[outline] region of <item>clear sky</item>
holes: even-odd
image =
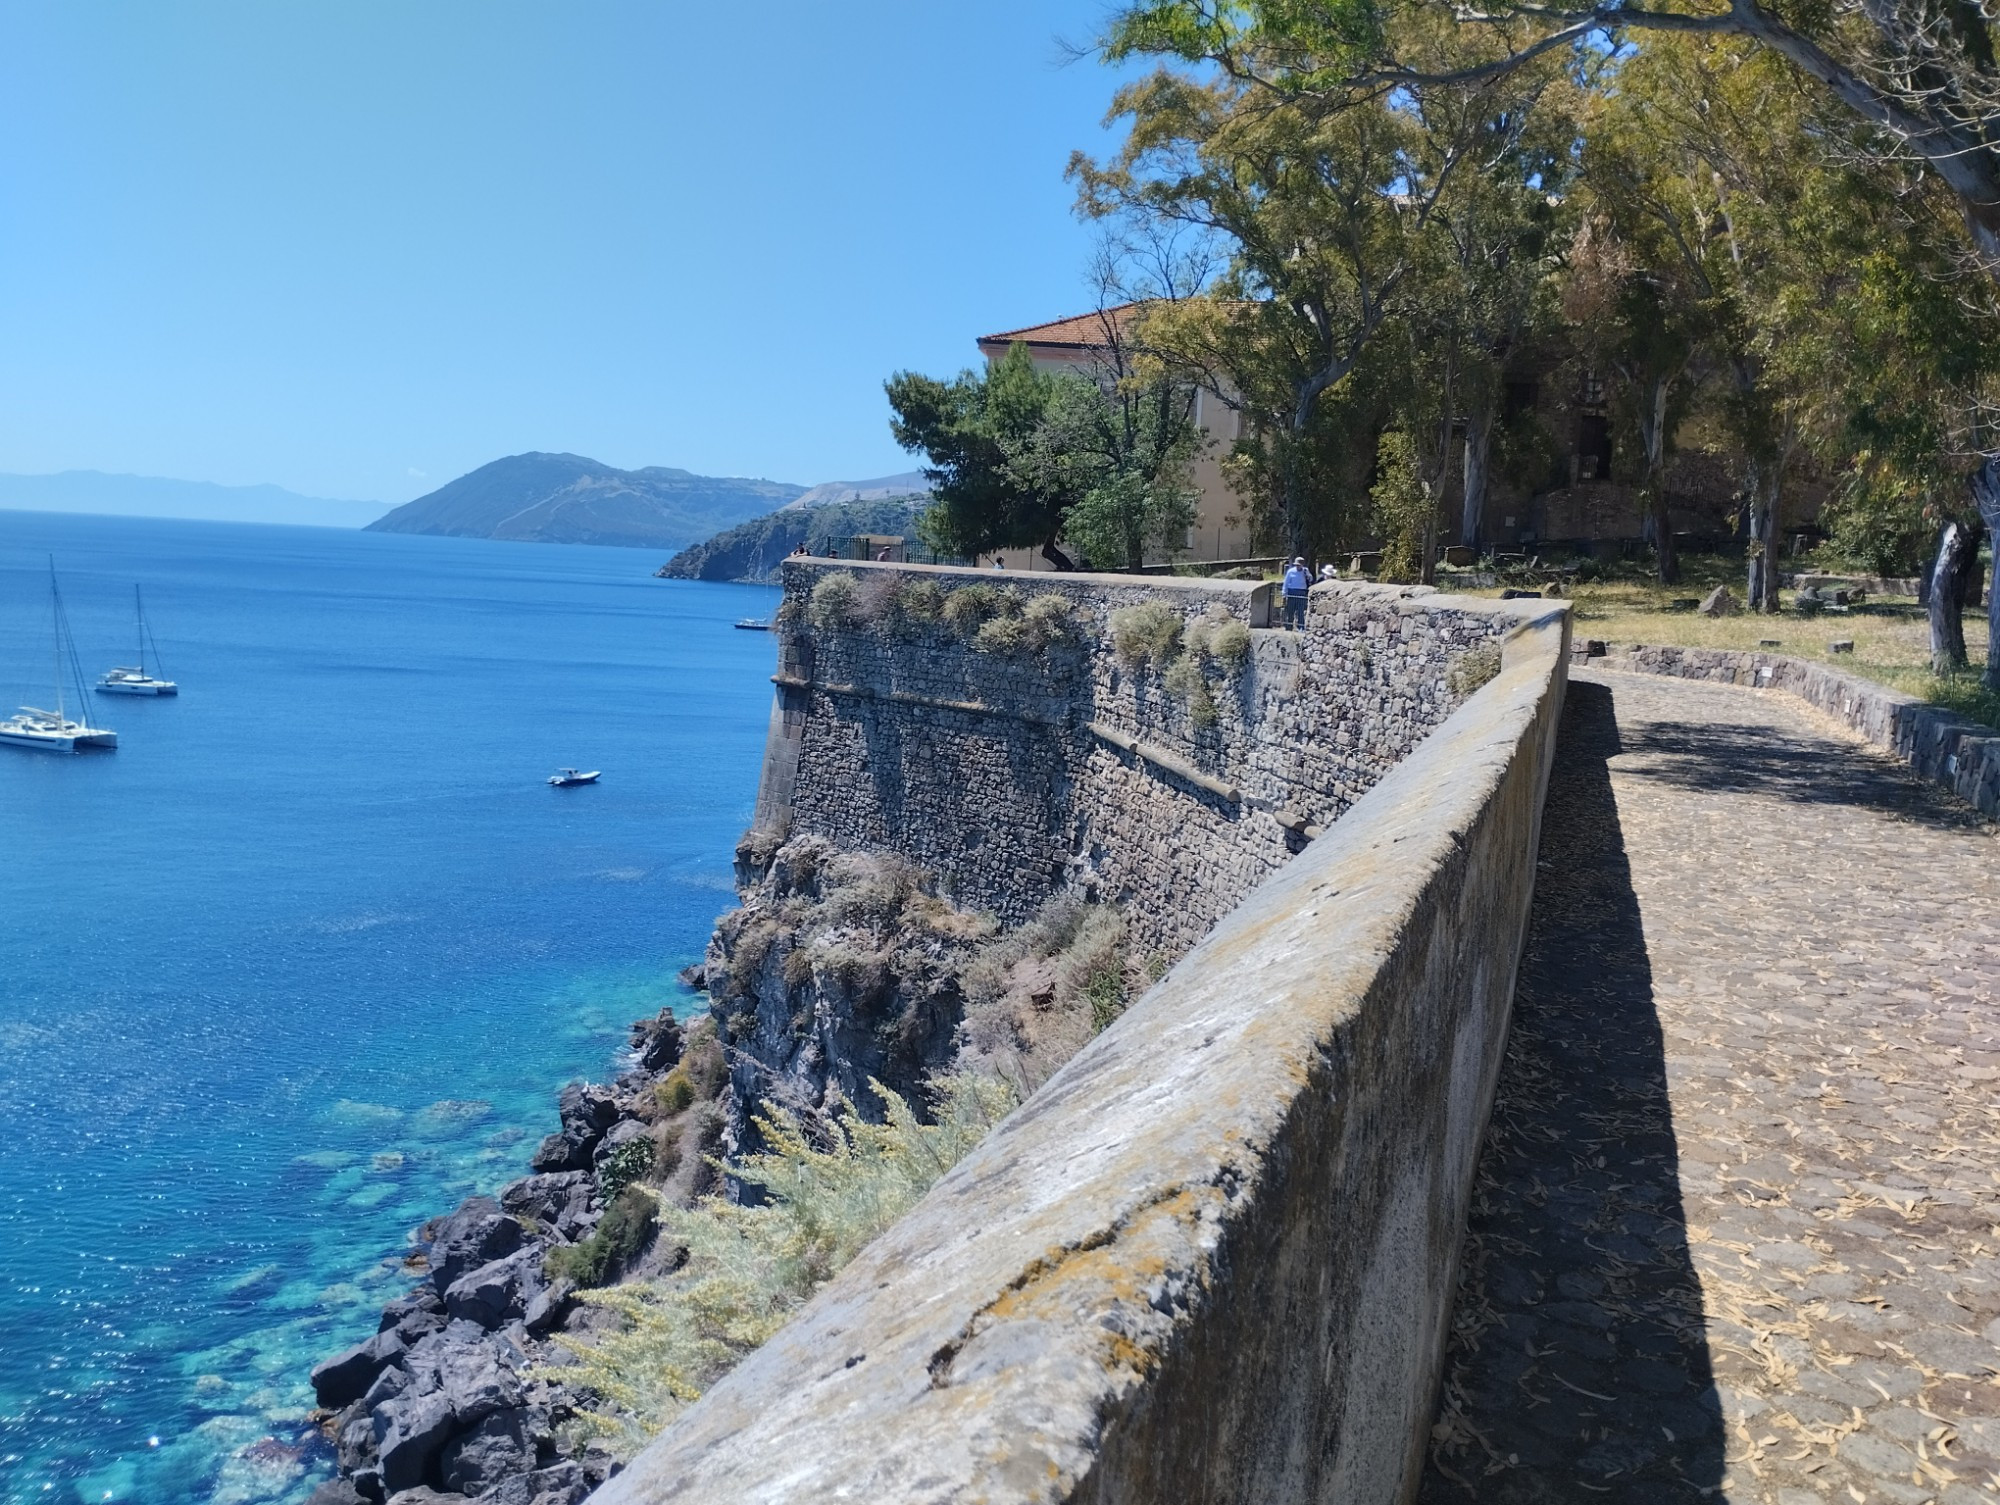
[[[809,483],[911,469],[888,435],[880,381],[899,366],[945,374],[975,361],[975,336],[1083,310],[1092,230],[1073,219],[1062,169],[1072,147],[1101,150],[1113,75],[1093,62],[1065,62],[1062,40],[1088,41],[1102,15],[1095,0],[783,0],[703,6],[657,0],[0,0],[0,471],[110,470],[244,484],[269,481],[308,494],[401,502],[497,456],[532,449],[576,451],[622,467],[656,464]]]

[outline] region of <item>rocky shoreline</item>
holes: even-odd
[[[571,1084],[559,1096],[560,1129],[540,1143],[528,1175],[505,1186],[496,1197],[476,1196],[417,1230],[408,1268],[424,1277],[414,1290],[384,1307],[377,1334],[312,1370],[320,1426],[335,1450],[340,1477],[315,1491],[308,1505],[574,1505],[617,1469],[617,1461],[574,1429],[580,1401],[544,1372],[567,1361],[554,1337],[596,1315],[575,1301],[576,1281],[548,1272],[558,1251],[590,1251],[621,1191],[656,1166],[662,1085],[682,1066],[705,1021],[684,1032],[668,1010],[632,1026],[633,1066],[610,1084]],[[652,1229],[650,1215],[609,1261],[636,1269],[648,1252]]]
[[[775,843],[753,834],[737,850],[740,906],[719,917],[703,961],[681,980],[707,997],[707,1010],[680,1024],[667,1009],[632,1026],[631,1065],[610,1084],[571,1084],[559,1094],[560,1128],[540,1143],[527,1175],[415,1230],[408,1268],[421,1282],[383,1309],[377,1334],[314,1368],[318,1426],[334,1450],[340,1477],[316,1490],[307,1505],[575,1505],[621,1466],[590,1423],[603,1398],[562,1374],[577,1358],[563,1342],[618,1328],[621,1316],[579,1297],[588,1290],[671,1275],[689,1255],[680,1238],[657,1236],[662,1209],[691,1208],[710,1193],[756,1200],[762,1193],[721,1170],[762,1149],[759,1114],[778,1106],[819,1133],[842,1106],[880,1122],[875,1083],[917,1105],[941,1073],[958,1071],[1009,1084],[1012,1101],[1026,1096],[1145,984],[1126,957],[1124,921],[1112,908],[1063,899],[1010,932],[941,898],[929,878],[891,854],[840,851],[820,836]]]

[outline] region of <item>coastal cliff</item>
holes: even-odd
[[[1419,590],[1322,586],[1309,633],[1267,632],[1269,600],[1245,583],[1084,578],[998,582],[966,572],[800,563],[786,566],[776,698],[755,823],[736,850],[739,906],[721,918],[691,984],[707,993],[707,1010],[683,1025],[664,1015],[636,1027],[631,1067],[607,1086],[571,1086],[528,1177],[417,1231],[413,1259],[425,1282],[383,1313],[382,1332],[314,1373],[343,1475],[313,1505],[573,1505],[764,1340],[1018,1103],[1034,1093],[1268,876],[1305,850],[1499,671],[1505,613],[1463,611]]]
[[[751,879],[686,981],[708,993],[708,1008],[679,1023],[668,1010],[633,1025],[628,1067],[608,1084],[572,1084],[560,1094],[559,1128],[540,1143],[528,1175],[414,1230],[409,1264],[419,1284],[383,1309],[378,1333],[313,1370],[320,1419],[341,1476],[315,1493],[312,1505],[575,1505],[667,1418],[622,1407],[596,1356],[600,1336],[619,1324],[603,1295],[668,1279],[690,1260],[688,1231],[674,1220],[712,1198],[761,1202],[763,1187],[736,1174],[763,1151],[773,1110],[817,1137],[838,1136],[840,1115],[877,1123],[899,1102],[929,1106],[939,1080],[956,1070],[993,1085],[991,1103],[1018,1102],[1115,1015],[1130,988],[1122,920],[1101,908],[1066,902],[1010,932],[939,897],[933,880],[894,855],[844,852],[811,836],[742,854]],[[699,1374],[704,1383],[734,1360],[723,1352]]]

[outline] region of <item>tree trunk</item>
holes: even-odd
[[[1940,675],[1964,669],[1968,661],[1961,614],[1966,578],[1976,563],[1976,532],[1963,523],[1952,520],[1944,524],[1929,579],[1928,608],[1931,668]]]
[[[1678,584],[1680,574],[1673,539],[1664,479],[1664,443],[1671,384],[1666,378],[1653,380],[1648,401],[1640,413],[1641,435],[1646,457],[1645,491],[1653,530],[1659,583]]]
[[[1058,546],[1055,538],[1051,537],[1045,541],[1040,550],[1040,555],[1059,571],[1068,572],[1076,571],[1077,565]]]
[[[1764,508],[1763,529],[1759,559],[1763,581],[1763,611],[1774,614],[1780,610],[1779,589],[1779,557],[1782,521],[1781,507],[1783,471],[1781,467],[1771,478]]]
[[[1987,661],[1981,684],[1986,689],[2000,694],[2000,457],[1989,457],[1974,476],[1972,484],[1973,499],[1985,524],[1992,557],[1987,593],[1988,635]]]
[[[1468,416],[1463,459],[1463,476],[1464,490],[1460,536],[1461,544],[1475,549],[1478,545],[1488,478],[1494,417],[1492,395],[1488,395],[1474,405]]]
[[[1761,556],[1766,501],[1763,492],[1761,464],[1753,455],[1746,462],[1745,491],[1748,497],[1746,600],[1747,611],[1755,613],[1766,611],[1765,592],[1766,577]]]

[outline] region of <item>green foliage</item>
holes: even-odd
[[[1183,653],[1170,664],[1163,678],[1163,684],[1168,692],[1186,701],[1191,724],[1199,731],[1215,727],[1219,719],[1219,711],[1207,681],[1205,659],[1201,653],[1191,650]]]
[[[1004,359],[985,371],[965,371],[947,382],[906,371],[894,374],[884,386],[893,412],[891,433],[906,450],[925,453],[931,464],[924,470],[937,501],[919,520],[919,533],[939,553],[970,556],[999,547],[1052,545],[1061,531],[1063,515],[1078,493],[1023,480],[1012,461],[1040,427],[1056,386],[1056,378],[1036,368],[1025,345],[1016,344]]]
[[[1378,443],[1378,477],[1370,492],[1376,528],[1383,540],[1382,578],[1389,580],[1412,580],[1419,573],[1423,540],[1434,509],[1431,493],[1421,474],[1416,445],[1409,434],[1398,429],[1383,432]]]
[[[985,944],[959,973],[966,1002],[962,1061],[968,1066],[1008,1078],[1025,1094],[1050,1076],[1123,1008],[1127,994],[1126,924],[1116,908],[1061,895],[1047,901],[1031,921]]]
[[[662,1116],[670,1116],[685,1111],[696,1099],[696,1090],[690,1075],[678,1064],[665,1077],[655,1084],[654,1090],[657,1107]]]
[[[1109,619],[1115,655],[1129,668],[1135,669],[1149,663],[1157,668],[1169,662],[1178,650],[1184,622],[1179,612],[1160,601],[1148,601],[1114,611]]]
[[[931,504],[927,496],[915,495],[785,509],[745,522],[679,552],[662,570],[668,578],[720,581],[773,579],[780,564],[802,545],[817,558],[830,545],[844,546],[855,535],[914,536],[920,513]]]
[[[597,1172],[599,1186],[606,1199],[615,1200],[624,1190],[650,1172],[656,1159],[655,1146],[650,1138],[636,1138],[620,1146],[609,1155]]]
[[[588,1420],[623,1450],[634,1451],[726,1371],[777,1332],[793,1311],[917,1201],[941,1175],[973,1148],[1019,1100],[1012,1088],[991,1079],[960,1072],[934,1084],[930,1123],[922,1122],[906,1100],[878,1082],[870,1084],[885,1106],[885,1122],[873,1126],[845,1107],[827,1122],[825,1138],[816,1140],[796,1116],[777,1108],[757,1119],[770,1149],[734,1167],[744,1182],[764,1188],[766,1204],[742,1207],[714,1197],[666,1216],[666,1229],[688,1252],[673,1274],[586,1295],[624,1320],[618,1330],[561,1338],[578,1362],[559,1371],[568,1385],[600,1394],[608,1408]]]
[[[658,1202],[644,1187],[634,1184],[623,1187],[610,1201],[596,1230],[581,1242],[552,1250],[545,1259],[545,1273],[552,1279],[567,1279],[580,1288],[600,1287],[615,1279],[651,1242],[658,1225]]]
[[[814,628],[823,631],[839,631],[859,625],[862,620],[862,600],[860,586],[854,575],[846,570],[826,573],[813,587],[806,610],[807,619]]]
[[[894,604],[895,615],[898,620],[913,624],[926,624],[938,621],[943,615],[947,597],[945,592],[935,579],[919,578],[903,582]]]

